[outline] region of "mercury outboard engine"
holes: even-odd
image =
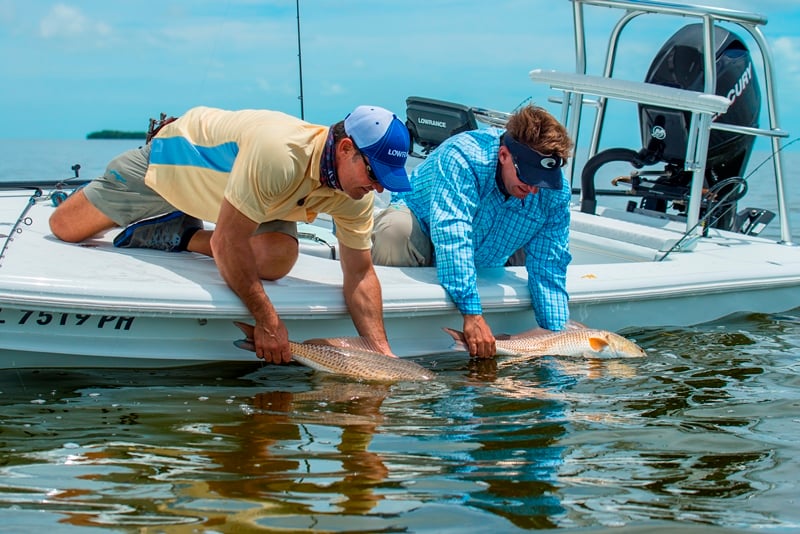
[[[680,211],[687,207],[692,174],[684,169],[691,113],[684,111],[640,104],[639,113],[643,148],[639,151],[615,148],[599,153],[588,161],[582,176],[584,199],[590,198],[581,211],[594,213],[594,175],[600,166],[611,161],[628,161],[638,169],[663,162],[667,166],[656,180],[645,179],[635,172],[630,178],[633,193],[642,197],[640,208],[665,213],[670,204]],[[715,26],[716,94],[728,97],[733,102],[726,113],[714,118],[715,122],[757,128],[761,104],[759,87],[756,80],[752,59],[743,41],[736,34]],[[755,136],[712,130],[709,141],[704,189],[708,191],[701,209],[706,212],[715,199],[723,201],[729,209],[718,210],[710,222],[716,227],[728,229],[738,225],[734,203],[746,193],[746,183],[741,177],[749,159]],[[704,91],[703,24],[690,24],[680,29],[662,47],[647,72],[646,82],[700,92]]]

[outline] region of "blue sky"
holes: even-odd
[[[0,0],[0,55],[3,67],[0,112],[4,125],[0,138],[41,139],[82,139],[88,132],[102,129],[145,130],[148,119],[162,111],[176,115],[197,104],[233,109],[262,107],[300,115],[296,11],[294,0],[139,0],[133,3],[102,0]],[[508,111],[530,98],[557,113],[558,108],[546,100],[555,93],[530,81],[527,74],[533,67],[574,71],[571,6],[570,0],[405,0],[398,2],[367,0],[299,0],[305,120],[325,124],[336,122],[355,106],[364,103],[385,106],[405,118],[405,97],[415,95]],[[763,30],[779,67],[777,82],[782,127],[796,137],[800,131],[800,0],[704,0],[704,4],[761,13],[770,18]],[[658,48],[687,20],[671,16],[656,24],[650,16],[635,20],[624,33],[618,75],[630,79],[642,79]],[[620,11],[594,7],[586,10],[590,34],[590,61],[599,73],[608,28]],[[638,140],[638,124],[616,124]]]

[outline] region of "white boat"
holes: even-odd
[[[579,147],[589,146],[582,170],[575,164],[567,169],[576,191],[569,242],[574,259],[567,272],[572,318],[596,328],[620,331],[631,328],[690,325],[714,320],[735,312],[780,312],[800,306],[800,249],[793,244],[781,165],[780,141],[789,135],[778,126],[771,55],[760,29],[767,18],[752,13],[652,1],[572,0],[576,38],[576,68],[567,72],[531,70],[530,78],[560,91],[562,118]],[[254,355],[233,345],[242,335],[233,322],[250,320],[247,310],[220,277],[212,259],[190,253],[173,254],[147,250],[112,248],[114,230],[80,246],[54,239],[47,224],[57,198],[74,187],[67,183],[17,184],[7,182],[0,190],[0,367],[161,367],[215,361],[255,361]],[[341,294],[341,272],[336,259],[336,241],[324,222],[300,226],[303,254],[288,278],[264,285],[295,341],[326,336],[356,335]],[[434,268],[376,268],[383,288],[386,327],[395,352],[404,357],[446,351],[452,342],[442,327],[461,328],[462,318],[438,282]],[[706,74],[697,89],[613,78],[618,39],[629,22],[640,16],[695,18],[695,29],[677,36],[679,46],[694,42]],[[496,332],[515,332],[535,326],[524,271],[520,266],[481,270],[479,288],[487,320]],[[715,89],[716,71],[727,44],[737,43],[735,34],[712,29],[720,25],[750,35],[761,58],[755,63],[746,49],[747,70],[762,64],[763,72],[745,81],[761,84],[769,126],[725,122],[718,117],[744,101],[741,70],[735,73],[731,94],[722,85],[729,66]],[[411,97],[407,115],[419,151],[423,152],[460,127],[502,124],[508,114]],[[766,136],[772,146],[776,212],[749,206],[743,168],[726,178],[732,154],[717,149],[726,134],[749,151],[747,139]],[[632,149],[599,150],[607,102],[613,98],[642,108],[643,128],[653,151],[673,152],[667,158]],[[602,75],[587,75],[583,10],[597,7],[620,9],[621,17],[610,38]],[[628,166],[626,196],[610,195],[596,175],[605,164],[619,159]],[[596,113],[588,144],[578,133],[584,107]],[[780,228],[779,240],[758,235],[767,223]],[[636,157],[658,160],[642,166]],[[715,174],[704,186],[710,168]]]

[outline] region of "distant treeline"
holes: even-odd
[[[112,130],[100,130],[102,131],[92,132],[87,135],[87,139],[146,139],[146,132],[136,132]]]

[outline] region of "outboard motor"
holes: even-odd
[[[684,169],[691,113],[684,111],[640,104],[639,113],[643,148],[637,152],[625,149],[612,149],[595,155],[586,165],[582,178],[585,199],[587,190],[592,198],[583,211],[594,212],[594,174],[602,164],[612,161],[628,160],[637,168],[662,162],[666,164],[665,172],[655,180],[646,180],[633,173],[631,180],[634,194],[642,196],[641,208],[665,213],[670,201],[673,208],[686,211],[692,174]],[[736,34],[715,26],[716,94],[728,97],[732,102],[727,112],[714,118],[715,122],[757,128],[761,104],[761,97],[751,57],[743,41]],[[727,229],[737,226],[735,203],[746,191],[746,183],[741,178],[752,151],[755,136],[712,130],[709,141],[704,189],[710,191],[701,209],[705,212],[713,201],[723,199],[730,209],[718,209],[712,220],[714,226]],[[703,52],[703,25],[698,23],[685,26],[665,42],[650,66],[645,82],[703,92],[705,79]]]

